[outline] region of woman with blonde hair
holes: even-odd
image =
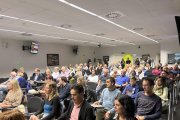
[[[22,113],[18,110],[17,109],[15,110],[6,111],[1,113],[0,114],[0,120],[25,120],[25,116],[22,114],[24,113]]]
[[[58,118],[60,114],[60,110],[61,108],[58,94],[57,90],[57,86],[55,82],[51,81],[53,82],[50,82],[46,83],[44,90],[45,92],[46,98],[45,96],[44,106],[36,113],[30,117],[30,120],[35,120],[39,119],[44,120],[50,120],[54,118]],[[35,116],[36,115],[38,116]]]
[[[10,80],[7,85],[8,91],[9,89],[8,93],[5,98],[3,102],[1,104],[0,102],[0,107],[4,108],[11,107],[15,107],[21,104],[23,95],[23,93],[21,89],[17,80]]]

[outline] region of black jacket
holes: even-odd
[[[40,72],[37,78],[37,81],[44,80],[44,77]],[[30,80],[35,80],[35,78],[36,74],[34,72],[33,74],[30,78]]]
[[[78,117],[78,120],[95,120],[94,109],[89,103],[84,100],[84,101],[80,109]],[[70,120],[70,118],[74,105],[75,104],[71,101],[69,104],[68,110],[59,117],[58,120]]]

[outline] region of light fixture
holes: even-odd
[[[110,18],[113,19],[119,17],[121,17],[125,16],[125,15],[118,11],[114,11],[116,12],[111,12],[105,15],[106,18]]]
[[[100,36],[104,36],[106,34],[102,33],[98,33],[93,35]]]
[[[134,31],[139,31],[143,30],[143,28],[137,27],[138,28],[133,28]]]
[[[153,39],[147,37],[141,34],[127,28],[114,22],[107,19],[92,12],[82,8],[78,6],[64,0],[58,0],[58,1],[70,6],[77,9],[82,11],[93,16],[105,21],[114,25],[118,27],[128,31],[142,37],[154,42],[159,43],[159,42]],[[127,43],[131,44],[128,42],[127,42]]]
[[[66,28],[71,28],[73,26],[66,24],[64,24],[59,27]]]
[[[157,35],[155,35],[151,34],[153,35],[145,35],[148,37],[153,37]]]
[[[27,36],[32,36],[34,34],[30,33],[25,33],[27,32],[23,33],[20,35]]]

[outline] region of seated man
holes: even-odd
[[[152,120],[159,119],[161,117],[162,107],[161,98],[157,96],[157,95],[153,93],[154,81],[147,77],[146,77],[144,78],[143,79],[143,83],[142,83],[144,91],[138,93],[137,98],[135,100],[135,105],[137,113],[136,114],[136,118],[139,120]]]
[[[62,101],[70,96],[70,89],[71,85],[67,82],[67,78],[63,76],[59,78],[58,79],[59,83],[58,84],[59,88],[59,92],[60,96],[59,95],[60,101]]]
[[[7,92],[8,91],[7,87],[7,83],[12,80],[18,80],[19,76],[16,75],[18,74],[14,71],[13,70],[10,74],[10,76],[8,80],[0,84],[0,91]]]
[[[126,86],[127,84],[128,86],[130,79],[129,81],[129,77],[126,76],[126,71],[125,70],[121,70],[121,75],[119,76],[117,76],[116,81],[116,87],[120,87],[122,91]]]
[[[109,70],[105,68],[103,70],[103,75],[99,76],[98,84],[96,88],[96,93],[99,94],[100,94],[100,93],[102,90],[103,85],[105,84],[107,79],[109,79],[110,75],[109,74]]]
[[[139,87],[136,83],[136,79],[137,78],[134,77],[130,78],[130,84],[128,84],[125,88],[122,93],[123,94],[130,96],[133,100],[137,97],[137,93],[139,92]]]
[[[30,77],[30,80],[36,81],[40,81],[44,79],[43,75],[40,73],[40,69],[39,68],[35,68],[33,75]]]
[[[99,104],[103,106],[105,108],[101,109],[97,109],[96,116],[96,120],[100,120],[104,119],[104,115],[107,118],[111,118],[110,115],[111,117],[113,112],[114,114],[114,102],[115,98],[119,95],[117,94],[120,94],[120,92],[117,88],[116,90],[115,83],[115,79],[112,77],[110,77],[110,78],[106,80],[106,84],[107,88],[104,89],[101,94],[100,100],[95,102],[94,105],[99,105]]]
[[[82,85],[75,85],[71,87],[71,91],[70,91],[72,99],[72,103],[71,101],[68,108],[68,110],[59,117],[58,120],[95,120],[95,117],[93,109],[89,103],[85,101],[84,96],[84,89]]]

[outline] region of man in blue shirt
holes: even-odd
[[[129,77],[126,76],[126,71],[125,70],[121,70],[121,75],[119,76],[117,76],[116,81],[116,87],[124,88],[128,85],[130,80]]]
[[[122,93],[123,94],[130,96],[133,100],[137,97],[137,93],[139,92],[139,87],[136,83],[136,79],[137,78],[134,77],[130,78],[130,84],[128,84],[125,88]]]

